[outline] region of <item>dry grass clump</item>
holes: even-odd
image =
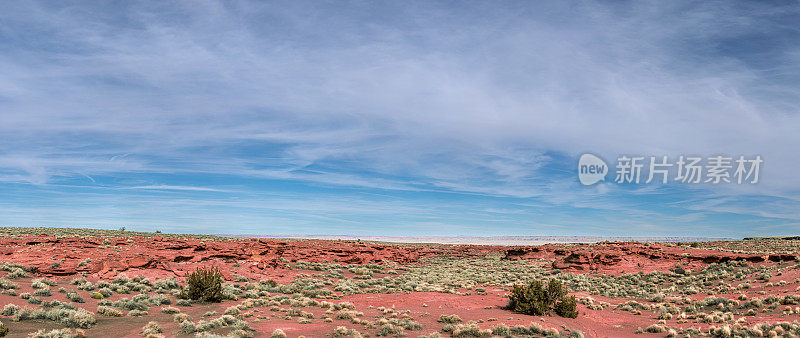
[[[800,325],[796,322],[792,323],[786,322],[780,322],[776,323],[763,323],[755,324],[749,327],[743,326],[738,324],[730,325],[724,325],[719,327],[711,326],[708,328],[707,335],[714,337],[786,337],[792,337],[800,334]]]
[[[177,313],[173,315],[173,322],[180,323],[185,322],[183,321],[191,320],[191,318],[188,314],[182,313]]]
[[[175,305],[180,306],[187,307],[191,307],[192,305],[191,301],[183,299],[180,299],[175,302]]]
[[[405,336],[404,329],[403,327],[394,325],[388,323],[380,326],[376,332],[376,336]]]
[[[85,300],[81,297],[80,296],[77,291],[73,290],[70,290],[65,293],[66,298],[70,301],[77,303],[85,303]]]
[[[29,338],[82,338],[87,336],[84,331],[80,329],[73,329],[65,328],[63,329],[54,329],[49,331],[42,329],[28,335]]]
[[[51,300],[53,301],[46,301],[42,302],[41,306],[44,308],[56,308],[71,309],[75,309],[75,306],[71,303],[67,303],[56,300]]]
[[[31,282],[31,287],[34,289],[49,289],[49,286],[54,286],[57,284],[53,281],[52,281],[44,279],[33,279]]]
[[[149,309],[150,301],[150,297],[145,294],[138,294],[131,298],[122,298],[112,303],[106,300],[101,300],[98,304],[105,305],[109,305],[116,308],[124,310],[132,310],[145,311]]]
[[[150,303],[155,306],[166,305],[170,305],[171,303],[171,299],[166,295],[159,294],[151,296],[149,298]]]
[[[343,326],[338,326],[334,331],[332,335],[334,337],[353,337],[360,338],[364,336],[361,333],[354,329],[349,329]]]
[[[19,289],[19,285],[9,280],[4,278],[0,278],[0,289],[5,290]]]
[[[456,314],[448,315],[444,315],[443,313],[437,321],[441,323],[459,323],[464,321]]]
[[[180,313],[180,309],[170,306],[168,306],[161,309],[161,312],[167,314],[175,314]]]
[[[5,277],[9,279],[15,279],[28,277],[28,275],[26,271],[21,268],[13,268]]]
[[[7,316],[13,316],[17,314],[20,310],[20,307],[14,304],[10,303],[5,305],[0,315]]]
[[[388,325],[395,327],[399,327],[404,330],[408,330],[413,331],[422,329],[422,326],[418,323],[409,318],[401,318],[403,319],[395,318],[389,318],[381,317],[375,321],[374,325],[378,327],[382,327]]]
[[[135,310],[130,310],[127,315],[133,317],[139,317],[148,315],[148,313],[149,312],[145,311],[134,309]]]
[[[441,330],[442,332],[449,333],[454,337],[490,337],[494,334],[491,329],[480,329],[476,322],[471,321],[465,324],[448,324],[444,326]]]
[[[455,337],[488,337],[497,336],[509,338],[515,337],[528,336],[566,337],[577,338],[583,338],[584,336],[580,331],[560,331],[554,328],[546,329],[537,323],[532,322],[529,326],[516,325],[511,327],[501,324],[495,325],[488,329],[481,329],[476,322],[469,322],[464,324],[446,324],[441,330],[441,332],[448,333]],[[440,337],[439,335],[434,337]]]
[[[287,336],[286,334],[283,330],[279,329],[275,329],[270,336],[270,338],[286,338]]]
[[[188,319],[180,323],[181,328],[183,333],[200,333],[224,327],[230,328],[236,331],[249,332],[253,331],[247,322],[230,315],[223,315],[219,317],[208,321],[201,320],[196,323],[191,322]]]
[[[96,312],[101,315],[112,317],[122,317],[123,313],[119,310],[111,307],[100,305],[98,307]]]
[[[16,321],[29,320],[48,320],[61,323],[69,327],[84,328],[88,328],[92,326],[96,323],[96,319],[93,314],[83,309],[79,309],[75,310],[71,309],[55,308],[50,310],[46,310],[39,308],[25,308],[20,310],[13,316],[12,320]]]
[[[35,296],[44,297],[48,297],[52,296],[52,293],[50,289],[48,288],[42,288],[38,289],[35,289],[34,294]]]
[[[590,297],[585,297],[587,298],[582,298],[578,300],[579,303],[587,306],[588,309],[593,310],[603,310],[603,309],[611,306],[611,304],[607,302],[601,301],[596,301],[594,298]]]

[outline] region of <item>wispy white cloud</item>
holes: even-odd
[[[190,191],[195,191],[218,192],[225,192],[229,190],[226,190],[213,188],[190,186],[185,186],[163,185],[149,185],[145,186],[138,186],[126,187],[126,189],[131,189],[154,190],[167,190]]]

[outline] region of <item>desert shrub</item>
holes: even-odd
[[[93,299],[103,299],[104,297],[102,293],[98,292],[93,292],[90,297]]]
[[[510,328],[507,325],[503,324],[499,324],[494,326],[490,329],[492,334],[498,336],[508,337],[512,337],[512,332]]]
[[[571,296],[567,297],[564,297],[556,303],[553,309],[556,314],[562,317],[571,318],[577,318],[578,314],[577,307],[577,302],[575,296]]]
[[[577,312],[576,307],[577,303],[574,297],[566,297],[566,289],[562,287],[561,282],[555,279],[551,279],[546,286],[541,281],[535,280],[530,282],[527,286],[519,285],[515,285],[511,291],[508,304],[507,309],[524,314],[541,316],[548,315],[552,312],[562,316],[573,318],[577,318]]]
[[[224,314],[228,315],[232,315],[234,316],[239,315],[240,311],[238,307],[234,306],[230,306],[232,307],[228,307],[224,312]]]
[[[56,284],[55,282],[47,279],[42,278],[38,278],[31,281],[31,287],[35,289],[45,289],[51,286],[55,286]]]
[[[69,327],[88,328],[96,323],[96,319],[94,315],[83,309],[79,309],[75,310],[71,309],[56,308],[46,311],[40,308],[26,308],[19,311],[12,319],[13,321],[30,320],[48,320],[62,323]]]
[[[28,337],[31,338],[72,338],[74,337],[68,329],[54,329],[49,331],[45,329],[41,329],[29,334]]]
[[[185,291],[185,297],[193,300],[197,300],[213,302],[218,302],[223,299],[222,290],[222,284],[223,276],[217,268],[213,267],[209,268],[199,267],[196,271],[189,274],[187,278],[187,287]]]
[[[131,310],[128,312],[128,316],[134,317],[138,317],[148,315],[148,312],[146,311],[134,309],[135,310]]]
[[[174,289],[178,289],[181,287],[180,286],[177,280],[176,280],[172,277],[168,278],[170,279],[163,280],[159,280],[154,283],[153,282],[153,287],[157,289],[164,289],[169,290]]]
[[[177,323],[181,323],[185,321],[190,320],[190,316],[188,314],[182,313],[175,313],[173,316],[173,321]]]
[[[273,331],[273,332],[270,336],[270,338],[286,338],[287,336],[284,331],[280,329],[277,329]]]
[[[185,332],[202,332],[216,329],[222,327],[227,327],[236,330],[242,330],[245,335],[248,331],[252,331],[247,322],[236,318],[236,317],[228,315],[223,315],[219,317],[208,321],[201,320],[195,324],[187,321],[181,323],[182,330]]]
[[[31,287],[34,289],[41,289],[48,288],[48,286],[44,281],[43,279],[33,279],[31,283]]]
[[[34,292],[34,293],[35,296],[46,297],[52,296],[52,293],[49,288],[44,288],[40,289],[36,289]]]
[[[171,314],[179,313],[180,311],[181,310],[175,307],[169,306],[161,309],[161,311],[162,313]]]
[[[438,318],[438,322],[445,323],[457,323],[462,322],[462,320],[458,315],[454,314],[452,315],[441,315],[439,319]]]
[[[142,328],[142,335],[145,336],[155,335],[160,333],[163,331],[162,330],[158,322],[154,321],[150,322]]]
[[[95,287],[92,283],[88,282],[78,285],[77,289],[85,291],[92,291],[96,288]]]
[[[14,304],[10,303],[5,305],[0,315],[7,316],[13,316],[17,314],[20,310],[20,307]]]
[[[11,270],[5,277],[9,279],[14,279],[28,277],[28,274],[22,268],[16,267],[17,268],[12,268]]]
[[[197,329],[196,325],[192,322],[188,320],[185,320],[179,324],[182,333],[186,333],[189,334],[194,333]]]
[[[267,279],[269,280],[261,280],[260,279],[259,284],[271,287],[275,287],[279,284],[277,282],[271,279]]]
[[[491,329],[480,329],[476,322],[470,322],[465,324],[458,324],[447,328],[447,330],[451,333],[452,337],[491,337],[493,334]],[[444,327],[442,330],[445,331]]]
[[[162,305],[170,305],[171,303],[169,296],[163,295],[155,295],[151,297],[150,296],[150,301],[153,305],[157,306]]]
[[[70,285],[82,285],[88,282],[86,279],[87,278],[80,277],[79,278],[75,278],[70,281]]]
[[[16,289],[20,287],[15,283],[3,278],[0,278],[0,289],[7,290],[12,289]]]
[[[358,316],[363,316],[363,313],[357,311],[347,310],[342,310],[337,313],[336,318],[339,319],[352,319],[357,317]]]
[[[142,297],[136,297],[136,296],[132,298],[134,299],[122,298],[110,304],[114,307],[125,310],[135,310],[146,311],[149,307],[146,299],[142,299]],[[145,294],[145,298],[147,298]]]
[[[232,300],[236,300],[238,299],[237,295],[241,294],[244,292],[242,290],[238,288],[234,285],[228,283],[224,283],[223,285],[222,283],[222,299]]]
[[[333,309],[335,310],[346,309],[355,309],[355,305],[349,302],[348,302],[344,301],[346,302],[341,302],[333,305]]]
[[[667,331],[668,330],[664,327],[660,325],[656,324],[652,324],[645,329],[644,332],[653,333],[662,333]]]
[[[193,304],[189,301],[184,299],[181,299],[176,301],[176,305],[178,306],[191,307],[192,305]]]
[[[112,295],[112,291],[111,289],[107,287],[102,287],[104,288],[101,288],[97,291],[105,298],[109,297]],[[101,283],[98,283],[98,288],[100,284]]]
[[[9,329],[4,323],[0,322],[0,337],[3,337],[7,335],[9,330]]]
[[[66,293],[66,298],[71,301],[77,303],[85,303],[85,300],[81,297],[79,295],[76,291],[73,290]]]
[[[384,324],[379,327],[377,333],[376,331],[376,336],[404,336],[404,330],[402,327],[393,325],[391,324]]]
[[[420,335],[419,338],[439,338],[443,337],[437,332],[432,332],[431,334],[427,335]]]
[[[54,301],[44,301],[41,306],[44,308],[56,308],[71,309],[75,309],[74,305],[70,303],[66,303],[56,300],[52,300]]]
[[[123,316],[123,314],[120,310],[110,307],[100,305],[102,306],[98,306],[97,311],[98,314],[106,316],[115,317],[119,317]]]
[[[65,329],[55,329],[48,331],[45,329],[40,329],[35,332],[28,335],[28,338],[84,338],[86,333],[79,329],[74,331],[71,329],[63,328]]]

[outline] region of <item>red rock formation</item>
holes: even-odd
[[[40,273],[52,275],[68,275],[84,272],[103,275],[135,269],[158,269],[182,276],[185,270],[183,265],[192,266],[205,262],[232,264],[238,262],[253,262],[251,269],[259,270],[281,268],[288,262],[302,261],[325,263],[361,264],[394,262],[400,264],[416,262],[419,258],[440,253],[429,247],[417,247],[359,243],[344,241],[285,241],[273,239],[248,239],[225,241],[201,241],[193,238],[165,239],[161,237],[149,238],[136,237],[128,238],[81,238],[75,237],[57,238],[53,236],[27,236],[16,238],[0,238],[0,254],[3,260],[36,267]],[[91,263],[80,265],[87,258],[91,258]]]
[[[680,262],[689,263],[701,263],[706,264],[740,260],[756,263],[768,260],[773,261],[792,261],[797,260],[797,256],[786,254],[758,255],[699,249],[687,249],[683,247],[633,242],[605,242],[601,244],[573,244],[564,246],[546,245],[535,247],[516,247],[507,249],[505,259],[511,260],[553,258],[552,267],[557,269],[580,270],[614,270],[623,269],[652,271],[656,270],[667,270],[669,266]]]

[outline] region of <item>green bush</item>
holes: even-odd
[[[515,285],[511,291],[508,304],[507,309],[524,314],[541,316],[550,314],[554,312],[558,315],[565,317],[573,318],[577,318],[577,302],[574,296],[568,297],[566,289],[562,287],[561,282],[555,279],[551,279],[546,286],[542,282],[537,280],[530,282],[527,286],[521,285]]]
[[[4,324],[1,321],[0,323],[0,337],[3,337],[7,335],[9,331],[8,327]]]
[[[189,274],[187,278],[187,287],[185,291],[185,297],[193,300],[197,300],[213,302],[219,302],[223,299],[222,286],[223,277],[220,271],[214,267],[209,268],[199,267],[196,271]]]
[[[562,317],[571,318],[577,318],[578,314],[577,307],[577,302],[575,296],[571,296],[567,297],[563,297],[560,301],[555,304],[554,308],[554,312],[558,315]]]

